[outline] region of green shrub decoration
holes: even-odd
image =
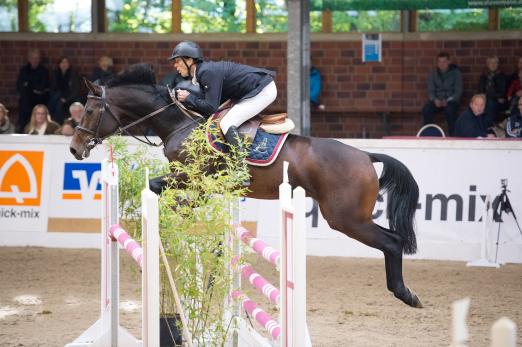
[[[140,240],[140,193],[144,186],[144,171],[149,168],[151,178],[172,171],[171,177],[167,178],[168,188],[160,195],[160,234],[186,315],[189,321],[189,328],[196,344],[208,346],[223,346],[228,336],[231,322],[224,319],[225,301],[231,289],[230,264],[230,255],[227,236],[231,230],[232,208],[248,191],[240,185],[249,175],[245,159],[246,154],[235,151],[226,156],[215,152],[206,143],[206,132],[203,126],[196,129],[184,143],[182,154],[184,161],[165,164],[165,160],[157,159],[148,153],[148,147],[139,147],[135,153],[129,153],[123,138],[111,138],[115,160],[118,164],[120,177],[120,205],[122,219],[131,234]],[[176,310],[163,264],[161,267],[161,317],[175,316]]]

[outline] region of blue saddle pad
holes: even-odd
[[[273,163],[277,158],[289,134],[288,133],[278,134],[271,134],[266,132],[259,127],[253,141],[249,147],[249,152],[246,160],[250,165],[259,166],[267,166]],[[210,129],[215,129],[216,123],[212,121],[214,117],[211,117],[209,125],[209,131],[207,131],[207,139],[209,144],[213,149],[222,153],[226,153],[228,149],[227,145],[221,141],[216,139],[216,137]]]

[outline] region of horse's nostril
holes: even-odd
[[[76,150],[74,148],[70,147],[70,150],[71,154],[75,156],[76,154]]]

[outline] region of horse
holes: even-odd
[[[403,254],[415,254],[417,247],[414,226],[414,219],[419,193],[417,183],[406,166],[395,158],[384,154],[365,152],[332,139],[302,136],[290,134],[276,161],[271,166],[250,166],[251,183],[247,197],[261,199],[278,199],[278,185],[282,182],[283,161],[289,162],[289,182],[293,187],[300,186],[304,188],[307,196],[317,200],[321,212],[330,227],[366,245],[381,251],[384,255],[387,288],[399,299],[409,306],[419,308],[423,306],[416,293],[405,285],[402,272]],[[85,80],[89,93],[81,123],[76,128],[70,144],[70,152],[78,160],[88,157],[91,149],[108,137],[118,132],[127,131],[129,126],[143,125],[151,128],[162,139],[165,155],[170,162],[179,160],[183,162],[182,144],[194,129],[202,124],[200,120],[188,116],[173,103],[167,87],[156,85],[154,72],[150,64],[135,64],[109,81],[104,87]],[[387,204],[388,228],[375,224],[372,219],[373,209],[380,191],[386,191],[388,195]],[[162,180],[151,180],[151,188],[159,192]],[[382,163],[383,170],[379,179],[373,163]]]

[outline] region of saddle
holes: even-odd
[[[287,117],[287,113],[277,113],[279,114],[265,115],[258,115],[243,123],[238,130],[241,135],[249,143],[253,141],[258,130],[259,129],[271,134],[283,134],[289,132],[295,128],[295,125],[293,121]],[[234,104],[229,100],[220,106],[215,115],[216,115],[212,121],[219,125],[220,121],[229,111]],[[220,131],[218,137],[225,142],[224,134]],[[219,126],[216,128],[220,129]]]

